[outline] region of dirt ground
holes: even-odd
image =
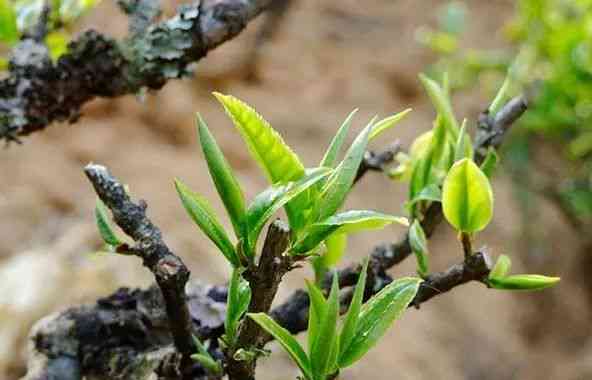
[[[273,40],[261,47],[258,63],[259,82],[245,80],[259,20],[238,38],[224,45],[198,64],[195,79],[169,83],[160,93],[148,94],[142,102],[132,96],[114,101],[96,100],[85,109],[84,116],[76,125],[56,125],[0,152],[0,379],[17,379],[22,373],[27,330],[38,318],[68,306],[91,301],[121,286],[146,286],[152,280],[136,259],[92,254],[101,246],[93,217],[94,194],[81,169],[90,161],[106,165],[129,185],[133,194],[147,200],[151,217],[162,229],[168,244],[189,264],[193,277],[205,282],[224,283],[229,271],[219,254],[190,221],[181,206],[171,182],[177,176],[211,200],[217,210],[222,212],[199,151],[192,118],[197,110],[203,114],[251,198],[267,184],[210,92],[230,93],[254,105],[311,167],[317,162],[340,122],[354,108],[361,108],[356,117],[357,131],[375,114],[386,115],[412,106],[412,114],[373,147],[378,148],[399,137],[407,146],[416,135],[430,127],[433,114],[416,76],[433,59],[413,38],[418,26],[435,23],[435,10],[445,1],[383,0],[296,0]],[[467,285],[407,313],[369,357],[342,375],[342,379],[592,379],[592,346],[589,339],[588,310],[581,303],[582,291],[565,276],[559,288],[535,294],[513,294],[489,290],[478,284]],[[495,178],[496,208],[492,227],[479,237],[479,243],[488,245],[494,254],[512,255],[517,270],[527,270],[521,263],[518,217],[507,179],[501,173]],[[504,42],[498,30],[512,10],[512,1],[474,1],[467,3],[471,14],[466,41],[467,46],[501,46]],[[374,209],[401,215],[407,188],[378,175],[368,175],[352,194],[347,206]],[[570,251],[571,235],[558,216],[549,211],[541,222],[555,238],[551,240],[553,254],[564,256],[552,274],[565,274],[573,256]],[[451,229],[443,225],[430,244],[434,270],[441,270],[462,258]],[[362,258],[379,241],[395,240],[404,230],[396,226],[353,237],[346,261]],[[121,36],[127,26],[111,2],[105,1],[83,24]],[[285,355],[273,345],[275,354],[260,365],[261,380],[295,379],[297,371]],[[476,92],[456,96],[458,115],[474,120],[487,101]],[[310,274],[306,269],[291,274],[280,292],[280,299]],[[542,321],[538,340],[527,339],[523,328],[534,317]],[[394,270],[393,275],[414,274],[413,259]]]

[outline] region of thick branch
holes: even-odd
[[[123,41],[117,41],[90,29],[69,44],[68,52],[53,64],[46,47],[32,39],[25,39],[12,51],[9,68],[9,77],[0,81],[0,140],[15,141],[20,137],[42,129],[56,121],[76,121],[84,104],[96,97],[116,97],[139,92],[142,88],[159,89],[169,80],[183,77],[190,73],[190,65],[206,56],[207,52],[240,33],[250,21],[262,12],[274,0],[202,0],[181,6],[177,15],[168,20],[150,26],[146,25],[156,12],[144,12],[131,7],[153,5],[155,1],[121,0],[132,15],[131,35]]]
[[[146,216],[146,203],[141,201],[137,204],[131,201],[122,184],[108,172],[104,166],[89,164],[84,170],[99,197],[113,213],[114,220],[119,227],[136,242],[136,245],[130,248],[131,252],[142,258],[144,265],[153,273],[164,298],[171,334],[176,348],[187,359],[196,350],[192,341],[193,328],[187,304],[185,288],[190,272],[181,260],[167,247],[162,238],[160,230]]]

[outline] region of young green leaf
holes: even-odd
[[[309,359],[296,339],[285,329],[267,315],[263,313],[252,313],[247,316],[252,319],[260,326],[277,340],[280,344],[297,364],[301,370],[306,379],[312,380],[313,378]]]
[[[429,272],[429,261],[427,239],[419,221],[416,219],[411,226],[409,232],[409,239],[410,245],[416,257],[417,261],[418,269],[418,273],[423,277],[427,276]]]
[[[310,302],[309,313],[309,317],[307,333],[308,352],[311,352],[317,338],[321,320],[322,317],[326,314],[327,302],[320,289],[313,283],[306,281],[307,290]]]
[[[397,217],[369,210],[352,210],[334,215],[321,222],[309,226],[303,233],[303,237],[292,247],[292,252],[302,254],[312,250],[333,233],[349,234],[364,230],[379,229],[394,222],[396,222],[404,225],[408,225],[407,219],[402,217]]]
[[[515,275],[499,278],[500,277],[489,278],[488,281],[492,288],[506,290],[541,290],[555,285],[560,281],[560,277],[550,277],[541,275],[527,274]]]
[[[508,98],[508,91],[510,87],[511,81],[511,75],[509,71],[502,85],[491,104],[488,110],[490,115],[494,116],[499,110],[504,103]]]
[[[337,158],[340,152],[348,132],[350,128],[353,116],[357,113],[358,109],[354,109],[347,117],[341,126],[331,142],[324,156],[319,165],[319,166],[324,167],[335,167],[337,162]]]
[[[414,198],[409,201],[406,206],[409,209],[418,202],[420,201],[441,202],[442,198],[442,192],[437,184],[430,184],[422,189],[418,194],[414,196]]]
[[[193,334],[193,340],[195,344],[198,349],[198,353],[191,355],[191,358],[201,364],[202,366],[213,374],[218,375],[222,373],[222,365],[211,356],[202,342]]]
[[[509,271],[511,266],[511,262],[510,258],[506,255],[500,255],[498,258],[496,263],[489,275],[489,279],[496,278],[502,278],[506,276],[506,275]]]
[[[470,137],[466,132],[466,124],[468,120],[464,119],[455,145],[454,156],[454,161],[456,162],[464,158],[472,159],[473,152],[472,151],[472,145]]]
[[[449,171],[444,181],[442,201],[444,214],[449,223],[459,231],[469,233],[473,233],[484,229],[491,220],[493,212],[493,196],[490,184],[488,179],[474,162],[466,158],[455,163]]]
[[[422,280],[417,278],[403,278],[394,281],[385,287],[368,302],[362,306],[360,313],[356,331],[349,347],[345,348],[339,359],[339,367],[344,368],[350,366],[367,353],[378,341],[390,326],[401,316],[415,296]]]
[[[339,295],[338,276],[334,274],[331,290],[326,304],[326,308],[323,315],[321,315],[317,337],[314,342],[309,356],[311,361],[311,367],[313,375],[318,379],[324,379],[335,363],[331,362],[332,355],[338,340],[337,329],[337,324],[339,313]]]
[[[367,146],[369,133],[371,132],[373,125],[373,120],[369,125],[362,131],[354,141],[346,154],[344,159],[337,167],[324,185],[319,198],[320,202],[319,220],[322,220],[334,214],[336,210],[341,207],[353,183]]]
[[[322,258],[322,262],[325,267],[329,268],[339,263],[346,249],[347,245],[347,233],[334,233],[325,238],[325,245],[327,249]]]
[[[109,245],[114,246],[118,246],[123,243],[118,237],[116,233],[112,229],[109,220],[107,208],[101,200],[98,197],[96,201],[95,213],[96,223],[100,234],[104,242]]]
[[[331,173],[331,169],[325,168],[316,168],[300,180],[282,185],[273,186],[257,195],[247,210],[246,221],[248,244],[250,252],[247,254],[251,255],[261,231],[266,222],[282,207],[287,203],[308,189],[317,182],[326,177]]]
[[[340,349],[339,358],[348,349],[354,337],[357,327],[360,311],[362,306],[365,289],[369,259],[365,259],[360,273],[348,311],[345,317],[343,326],[340,337]]]
[[[196,122],[201,146],[208,166],[209,172],[224,205],[231,220],[236,235],[240,240],[242,231],[244,219],[246,214],[244,196],[241,188],[231,168],[204,121],[199,114],[196,114]]]
[[[240,261],[234,247],[224,229],[216,217],[214,212],[208,202],[202,197],[193,192],[183,183],[179,180],[175,180],[175,186],[184,207],[192,219],[206,235],[216,245],[231,264],[235,267],[240,266]]]
[[[227,307],[225,323],[225,333],[226,343],[229,345],[234,345],[237,333],[238,325],[241,318],[247,310],[251,299],[251,290],[248,283],[241,275],[241,269],[235,268],[232,274],[231,280],[229,284],[227,302]]]
[[[409,108],[396,114],[390,116],[377,122],[374,126],[369,136],[369,141],[371,141],[380,135],[384,132],[393,127],[401,121],[408,113],[413,110]]]
[[[487,152],[486,156],[483,162],[480,167],[484,174],[489,178],[491,178],[497,166],[499,159],[499,157],[494,148],[490,148]]]
[[[442,118],[442,119],[453,139],[456,140],[458,136],[459,130],[458,122],[454,114],[449,98],[443,88],[435,81],[420,73],[420,79],[434,106],[437,112]]]
[[[8,44],[12,44],[18,40],[19,35],[17,27],[17,19],[15,11],[13,7],[12,1],[8,0],[0,0],[0,41]]]

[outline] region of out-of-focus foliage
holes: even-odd
[[[420,28],[417,34],[419,41],[438,53],[439,59],[429,70],[432,76],[438,77],[444,72],[449,72],[451,89],[456,90],[475,85],[490,92],[508,75],[508,94],[516,93],[519,88],[531,88],[534,95],[529,110],[520,120],[515,128],[514,139],[509,142],[508,149],[526,149],[526,157],[522,154],[516,155],[527,160],[512,160],[512,154],[506,162],[516,170],[523,171],[530,164],[528,149],[533,137],[541,138],[555,146],[565,164],[565,169],[568,179],[557,183],[555,187],[563,206],[579,218],[592,220],[592,0],[521,0],[516,3],[515,15],[503,30],[513,48],[505,50],[484,50],[459,48],[459,41],[467,21],[467,9],[462,2],[452,2],[441,10],[438,29]],[[556,182],[558,178],[549,178]]]
[[[67,45],[70,38],[70,30],[73,23],[79,18],[99,3],[102,0],[50,0],[48,4],[50,8],[47,25],[48,33],[45,39],[45,43],[50,51],[51,57],[55,60],[67,51]],[[0,0],[0,45],[12,46],[18,42],[20,38],[31,33],[38,23],[43,12],[47,0]],[[7,69],[7,61],[6,57],[0,57],[0,70]]]

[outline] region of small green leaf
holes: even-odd
[[[231,168],[204,121],[198,113],[196,119],[201,147],[208,166],[209,172],[224,205],[231,220],[237,238],[240,239],[242,232],[244,219],[246,215],[244,197],[242,190]]]
[[[52,60],[55,62],[57,61],[59,57],[66,53],[68,49],[69,36],[62,32],[56,31],[48,34],[45,39],[46,46],[48,47]]]
[[[409,239],[410,245],[416,257],[417,261],[418,269],[418,273],[423,277],[427,276],[429,272],[429,254],[426,235],[418,220],[416,219],[411,226],[409,232]]]
[[[523,274],[521,275],[515,275],[499,278],[500,277],[489,278],[488,281],[492,288],[506,290],[541,290],[555,285],[560,281],[560,277],[550,277],[541,275],[529,274]]]
[[[227,302],[227,307],[225,323],[225,332],[227,345],[234,345],[237,333],[238,325],[241,318],[248,309],[251,298],[251,290],[248,283],[241,275],[241,269],[235,268],[232,274],[231,280],[229,284]]]
[[[109,245],[114,246],[118,246],[123,243],[118,237],[111,227],[109,220],[107,208],[101,200],[98,197],[96,201],[95,213],[96,223],[100,234],[104,242]]]
[[[394,281],[385,287],[368,302],[362,306],[359,316],[356,332],[348,348],[340,355],[339,362],[339,367],[344,368],[350,366],[362,357],[373,347],[392,324],[396,320],[401,316],[415,296],[422,280],[417,278],[403,278]]]
[[[417,195],[406,204],[408,209],[415,204],[420,201],[441,202],[442,198],[442,192],[437,184],[430,184],[422,189]]]
[[[310,303],[309,310],[309,317],[307,333],[308,352],[311,352],[317,338],[320,325],[321,318],[326,314],[327,302],[320,289],[313,283],[306,281],[306,284]]]
[[[420,79],[434,106],[438,114],[442,119],[453,139],[456,140],[459,132],[459,126],[451,105],[450,100],[445,90],[435,81],[420,73]]]
[[[345,317],[343,326],[340,337],[340,352],[339,357],[341,357],[346,350],[348,350],[356,332],[359,316],[363,301],[366,283],[367,271],[369,260],[365,259],[360,273],[348,311]]]
[[[509,71],[502,85],[491,104],[488,110],[490,115],[495,116],[495,115],[506,101],[507,101],[508,97],[509,87],[510,89],[511,75]]]
[[[407,219],[402,217],[397,217],[369,210],[352,210],[334,215],[321,222],[313,224],[304,231],[301,239],[292,247],[292,252],[301,254],[311,251],[333,233],[340,233],[349,234],[364,230],[379,229],[394,222],[396,222],[404,225],[408,225]]]
[[[506,276],[506,275],[509,271],[511,266],[511,262],[510,258],[506,255],[500,255],[498,258],[496,263],[489,275],[489,279],[496,278],[502,278]]]
[[[260,232],[267,221],[282,207],[287,203],[308,189],[317,182],[326,177],[331,173],[331,169],[325,168],[316,168],[303,178],[295,182],[290,182],[286,184],[273,186],[256,196],[252,203],[247,210],[246,225],[248,236],[249,255],[252,255],[252,250],[256,245]]]
[[[263,313],[247,314],[252,319],[277,340],[299,367],[305,377],[309,380],[313,379],[309,360],[299,343],[289,332],[267,315]]]
[[[465,158],[455,163],[449,171],[444,181],[442,201],[444,214],[449,223],[459,231],[469,233],[473,233],[484,229],[491,220],[493,213],[493,195],[489,181],[485,175],[473,161]]]
[[[371,141],[380,135],[384,132],[393,127],[407,115],[413,109],[409,108],[396,114],[390,116],[375,123],[369,136],[369,141]]]
[[[347,117],[341,126],[331,142],[329,147],[326,152],[319,166],[323,167],[335,167],[337,162],[337,158],[340,152],[348,132],[350,128],[353,116],[357,113],[358,109],[354,109]]]
[[[201,354],[194,354],[190,357],[203,366],[207,370],[214,375],[218,375],[222,374],[222,367],[220,363],[215,360],[210,356],[208,356]]]
[[[320,320],[317,339],[314,341],[310,355],[312,374],[318,379],[324,379],[328,372],[335,365],[331,361],[332,354],[338,339],[337,328],[337,324],[339,313],[339,295],[338,276],[334,274],[331,290],[326,305],[325,311]]]
[[[491,178],[497,166],[499,159],[499,157],[494,148],[490,147],[483,162],[480,167],[484,174],[489,178]]]
[[[213,243],[217,246],[230,263],[235,267],[240,266],[240,261],[234,247],[224,229],[217,219],[213,210],[207,201],[202,197],[193,192],[184,184],[179,180],[175,180],[175,186],[184,207],[192,219]]]
[[[347,233],[333,233],[327,237],[325,241],[325,245],[327,249],[325,253],[323,254],[322,259],[324,267],[329,268],[338,264],[341,260],[346,249],[347,245]]]
[[[466,132],[466,126],[467,120],[464,118],[460,132],[455,145],[454,156],[454,161],[456,162],[464,158],[472,159],[473,152],[472,151],[472,145],[470,137]]]
[[[15,11],[13,7],[12,1],[6,0],[0,0],[0,42],[11,44],[17,41],[19,37],[17,26],[17,19]]]
[[[337,167],[324,185],[319,198],[320,206],[319,220],[322,220],[334,214],[342,205],[352,185],[365,152],[368,141],[368,137],[373,125],[371,120],[369,125],[362,131],[354,141],[346,154],[344,159]]]

